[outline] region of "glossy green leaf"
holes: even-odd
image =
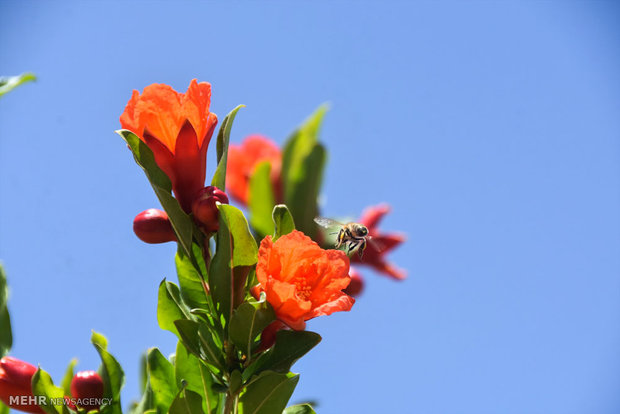
[[[160,284],[158,294],[157,318],[160,328],[171,332],[178,336],[178,333],[176,328],[174,322],[181,319],[193,319],[187,307],[183,302],[181,298],[178,286],[171,282],[169,282],[164,279]]]
[[[271,322],[275,320],[275,314],[272,307],[265,301],[262,302],[252,301],[241,304],[235,311],[231,320],[229,328],[229,336],[238,349],[242,351],[246,356],[250,357],[255,346],[255,341],[257,337]]]
[[[288,407],[284,410],[283,414],[316,414],[316,413],[310,404],[304,403],[306,404],[300,404]]]
[[[253,173],[250,178],[249,186],[250,192],[249,191],[248,209],[250,217],[250,223],[253,229],[262,237],[273,233],[274,229],[274,224],[271,216],[273,208],[275,204],[275,198],[270,176],[271,164],[267,161],[263,161],[256,166]]]
[[[99,354],[102,362],[99,372],[104,382],[104,397],[112,399],[112,403],[109,408],[109,413],[121,413],[122,411],[120,405],[120,392],[124,384],[125,379],[123,370],[118,362],[107,350],[107,341],[103,335],[94,332],[91,337],[91,341]]]
[[[185,213],[175,198],[171,195],[172,187],[171,181],[156,163],[153,153],[149,147],[136,136],[133,132],[126,130],[120,130],[115,132],[117,132],[127,143],[132,151],[135,161],[144,171],[169,219],[176,234],[179,244],[191,259],[193,264],[198,267],[195,258],[193,257],[192,244],[193,235],[201,235],[189,215]]]
[[[217,341],[213,333],[206,324],[188,320],[179,320],[175,322],[180,338],[190,353],[219,370],[222,370],[226,365],[221,343]]]
[[[286,406],[296,386],[300,375],[291,373],[283,374],[269,371],[265,371],[260,375],[249,383],[240,398],[240,414],[269,414],[282,413]]]
[[[218,317],[225,326],[228,322],[232,314],[233,298],[233,270],[231,266],[232,250],[232,238],[223,214],[219,214],[219,229],[217,233],[217,247],[209,268],[209,284],[216,312]]]
[[[0,401],[0,414],[8,414],[10,409],[8,409],[10,408],[1,402],[3,401]]]
[[[20,75],[7,77],[0,77],[0,96],[4,95],[24,83],[36,80],[36,76],[32,73],[25,73]]]
[[[6,275],[3,267],[0,263],[0,358],[8,354],[12,346],[12,330],[10,321],[10,317],[7,305],[8,299],[8,289]]]
[[[257,263],[257,253],[258,249],[256,241],[250,231],[248,223],[240,209],[233,206],[224,204],[219,204],[218,209],[225,222],[234,242],[233,244],[232,259],[233,267],[242,266],[251,266]]]
[[[70,396],[71,394],[70,386],[74,375],[74,369],[78,361],[74,357],[70,362],[66,370],[62,380],[61,382],[61,386],[65,394],[65,395]]]
[[[59,414],[67,411],[63,401],[64,395],[63,389],[55,386],[49,374],[40,368],[39,368],[34,375],[32,379],[32,391],[34,396],[40,397],[38,400],[39,405],[47,414]]]
[[[172,403],[170,407],[169,414],[200,414],[204,413],[203,408],[202,399],[200,395],[188,389],[184,389],[178,394]]]
[[[176,348],[175,371],[175,375],[178,387],[181,387],[185,380],[187,390],[197,393],[200,397],[204,404],[204,408],[208,414],[217,408],[218,396],[211,389],[213,382],[211,375],[205,365],[201,363],[199,359],[189,352],[181,341],[179,341]]]
[[[217,167],[212,180],[212,185],[224,191],[225,191],[226,175],[229,141],[233,122],[239,109],[245,106],[243,105],[239,105],[230,112],[223,120],[218,133],[217,140]]]
[[[292,216],[286,205],[280,204],[274,207],[272,214],[272,218],[274,225],[275,230],[273,236],[273,241],[275,241],[280,237],[289,233],[295,230],[295,224]]]
[[[309,331],[280,330],[276,334],[276,341],[274,346],[263,354],[243,372],[244,380],[248,380],[252,376],[266,370],[281,372],[288,372],[293,364],[321,341],[321,337],[316,333]]]
[[[313,239],[317,230],[313,220],[318,214],[317,199],[319,194],[324,166],[327,154],[323,146],[318,143],[318,136],[323,117],[327,110],[327,106],[323,105],[298,128],[286,142],[283,153],[282,168],[282,173],[286,203],[295,221],[297,228]]]
[[[178,249],[175,259],[176,268],[178,277],[181,294],[183,300],[190,308],[209,309],[209,298],[205,280],[207,274],[201,250],[197,244],[193,243],[192,247],[195,257],[200,269],[200,273],[193,265],[190,258],[184,253],[182,249]]]
[[[178,391],[178,389],[174,373],[174,367],[161,353],[157,348],[152,348],[148,351],[147,358],[147,368],[149,383],[153,393],[153,402],[158,414],[162,414],[167,412]]]
[[[209,269],[209,280],[212,296],[218,316],[222,318],[222,325],[227,325],[232,315],[235,303],[240,303],[243,299],[245,282],[250,269],[257,261],[257,244],[250,232],[248,224],[242,212],[234,206],[219,204],[218,208],[220,212],[219,219],[219,229],[217,235],[217,248]],[[235,296],[235,286],[239,295]]]

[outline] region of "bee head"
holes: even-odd
[[[357,233],[361,236],[365,236],[368,235],[368,231],[367,227],[366,227],[362,225],[358,225],[356,231],[357,229]]]

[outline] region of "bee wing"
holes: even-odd
[[[320,217],[316,217],[315,219],[314,217],[315,224],[316,223],[321,226],[327,228],[339,226],[343,226],[343,224],[337,221],[328,218]]]
[[[385,249],[385,245],[375,238],[369,236],[365,239],[367,239],[370,245],[372,245],[375,250],[380,253],[381,252]]]

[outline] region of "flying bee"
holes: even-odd
[[[337,236],[335,248],[338,249],[345,244],[348,254],[357,248],[360,259],[361,258],[366,247],[369,236],[368,235],[369,232],[367,227],[361,224],[352,222],[345,224],[339,222],[328,218],[321,217],[317,217],[313,220],[321,226],[327,228],[340,227]]]

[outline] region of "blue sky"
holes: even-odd
[[[343,2],[46,2],[0,1],[0,74],[11,75],[33,70],[40,78],[0,99],[0,255],[9,275],[16,357],[43,365],[58,382],[69,359],[79,357],[81,369],[95,369],[99,361],[89,342],[91,328],[104,333],[127,372],[124,403],[138,397],[138,358],[147,347],[159,346],[166,355],[174,350],[174,336],[159,329],[155,317],[157,285],[164,276],[174,281],[173,245],[146,246],[133,235],[131,225],[134,215],[158,204],[146,180],[115,130],[131,91],[159,81],[184,91],[192,77],[213,83],[212,111],[222,117],[237,104],[245,104],[232,130],[235,143],[250,133],[264,133],[280,143],[319,103],[331,102],[321,138],[331,151],[324,189],[324,215],[357,215],[366,206],[388,201],[394,209],[381,228],[406,232],[409,242],[391,255],[392,261],[409,270],[408,280],[398,283],[364,270],[368,287],[351,312],[310,321],[309,328],[323,335],[323,342],[293,368],[302,376],[292,401],[319,400],[319,413],[617,413],[620,407],[620,87],[619,8],[611,2],[535,1]],[[208,154],[210,175],[216,154]]]

